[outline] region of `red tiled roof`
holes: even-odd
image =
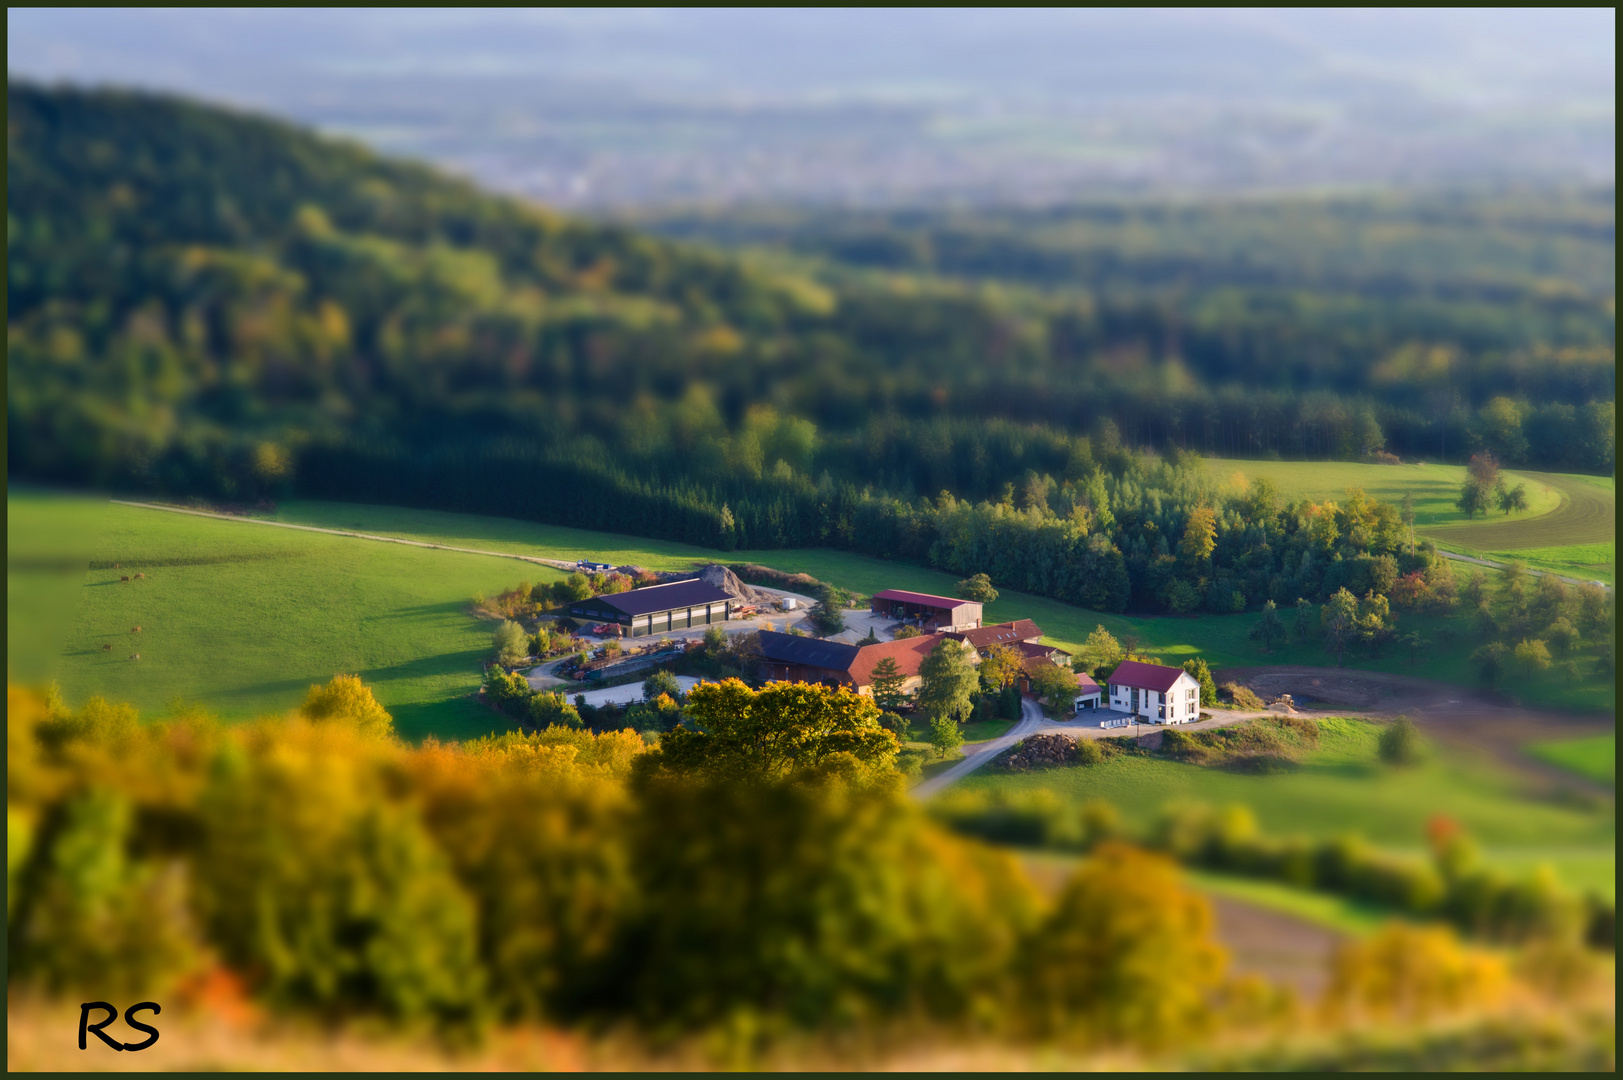
[[[1100,689],[1096,681],[1090,676],[1084,673],[1070,671],[1062,667],[1061,670],[1065,670],[1075,678],[1078,694],[1086,694],[1094,692]],[[1026,658],[1022,664],[1022,669],[1028,678],[1033,674],[1035,670],[1045,665],[1059,667],[1044,656]]]
[[[1056,653],[1066,656],[1072,655],[1064,650],[1053,646],[1030,642],[1020,641],[1012,647],[1017,654],[1024,658],[1050,658]]]
[[[888,600],[942,608],[954,608],[976,602],[902,590],[887,589],[872,595],[874,599]]]
[[[989,647],[994,644],[1008,644],[1042,637],[1042,630],[1030,619],[1023,619],[1014,622],[995,624],[969,630],[949,632],[950,636],[966,641],[977,650]]]
[[[890,641],[860,647],[847,670],[856,687],[871,685],[873,668],[882,660],[888,657],[895,661],[900,674],[909,677],[918,675],[921,664],[931,651],[948,636],[940,634],[929,634],[916,637]]]
[[[1178,668],[1124,660],[1106,680],[1111,685],[1120,685],[1164,693],[1185,673],[1182,668]]]

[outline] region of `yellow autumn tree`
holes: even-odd
[[[388,736],[393,734],[392,716],[378,703],[371,691],[356,675],[336,675],[326,686],[312,685],[299,711],[300,715],[312,721],[349,723],[365,735]]]

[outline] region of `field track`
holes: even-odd
[[[518,554],[447,545],[345,530],[272,521],[214,512],[189,509],[158,504],[112,499],[111,503],[139,508],[151,509],[215,519],[371,540],[408,546],[519,560],[565,570],[575,570],[577,563]]]
[[[1440,542],[1457,544],[1478,550],[1509,551],[1520,549],[1612,542],[1615,535],[1615,497],[1602,489],[1557,474],[1522,473],[1533,481],[1560,493],[1561,503],[1556,510],[1535,517],[1459,525],[1418,527],[1417,533]]]

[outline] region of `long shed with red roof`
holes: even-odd
[[[887,589],[873,594],[870,603],[872,613],[919,625],[920,629],[961,631],[980,627],[982,622],[982,606],[979,602],[894,589]]]

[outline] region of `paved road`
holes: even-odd
[[[911,794],[920,799],[927,799],[952,783],[992,760],[1001,752],[1028,735],[1037,731],[1047,722],[1036,702],[1022,698],[1022,719],[1003,736],[978,745],[976,750],[948,769],[911,789]]]
[[[1049,721],[1034,700],[1022,698],[1022,719],[1003,736],[977,745],[974,751],[952,767],[910,789],[910,793],[921,800],[930,798],[948,786],[996,758],[1003,751],[1030,735],[1057,732],[1077,738],[1104,738],[1135,734],[1134,727],[1102,729],[1097,726],[1097,717],[1107,714],[1108,710],[1084,715],[1087,719],[1059,722]],[[1199,731],[1266,716],[1281,715],[1271,711],[1224,711],[1207,713],[1205,718],[1193,724],[1178,725],[1178,730]],[[1299,710],[1295,715],[1308,716],[1353,715],[1345,710],[1326,712]],[[1135,728],[1137,735],[1166,729],[1159,726],[1146,723]]]

